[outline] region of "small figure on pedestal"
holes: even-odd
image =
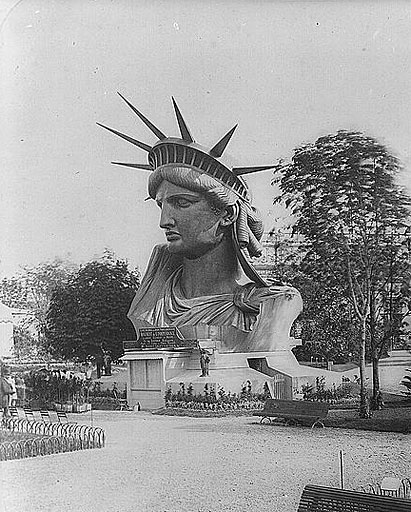
[[[201,377],[205,377],[209,376],[209,368],[210,358],[206,350],[204,349],[200,349],[200,364],[202,372]]]

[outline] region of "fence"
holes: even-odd
[[[20,440],[7,441],[0,443],[0,460],[7,460],[45,455],[64,452],[96,448],[103,448],[105,445],[105,432],[102,428],[76,424],[77,423],[49,423],[16,418],[3,418],[2,427],[10,432],[16,432],[28,434],[33,434],[39,437],[28,438]]]

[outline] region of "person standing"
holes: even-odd
[[[12,392],[9,396],[9,407],[16,407],[18,395],[17,397],[17,391],[16,382],[14,376],[11,375],[6,379],[12,388]]]
[[[7,417],[9,414],[9,409],[10,397],[13,393],[13,389],[11,385],[8,381],[8,379],[10,376],[10,369],[3,367],[1,376],[0,381],[0,402],[3,412],[3,417]]]

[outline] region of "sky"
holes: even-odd
[[[154,201],[143,201],[147,196],[147,172],[113,166],[111,160],[146,163],[146,153],[96,126],[96,121],[111,126],[151,145],[157,140],[116,94],[118,90],[170,137],[179,135],[170,97],[174,95],[196,141],[210,147],[236,123],[240,125],[226,150],[239,166],[273,164],[280,158],[289,158],[294,147],[340,129],[357,129],[377,138],[399,157],[405,168],[401,183],[411,192],[411,86],[411,3],[407,1],[338,1],[176,0],[172,1],[142,0],[0,0],[1,29],[0,34],[0,168],[0,277],[10,276],[22,267],[63,256],[81,264],[101,255],[106,247],[143,270],[154,244],[166,241],[158,225],[158,211]],[[285,212],[271,205],[277,190],[271,186],[271,170],[246,178],[258,206],[269,230]]]

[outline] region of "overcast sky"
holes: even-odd
[[[119,90],[169,136],[178,134],[170,97],[174,95],[197,142],[211,146],[238,121],[239,126],[227,150],[239,165],[268,164],[290,155],[294,147],[340,129],[361,130],[385,143],[410,169],[411,101],[411,3],[407,1],[323,1],[319,2],[265,1],[45,0],[0,1],[1,27],[0,109],[1,115],[0,140],[1,175],[0,276],[13,274],[21,265],[33,265],[56,256],[68,257],[77,262],[86,262],[108,247],[143,270],[153,245],[165,240],[158,226],[158,210],[153,201],[145,202],[147,173],[110,165],[112,160],[146,163],[146,153],[97,127],[96,120],[152,144],[156,140],[115,93]],[[271,171],[247,178],[269,229],[279,214],[271,205],[275,191],[270,185]],[[411,191],[409,173],[402,178]]]

